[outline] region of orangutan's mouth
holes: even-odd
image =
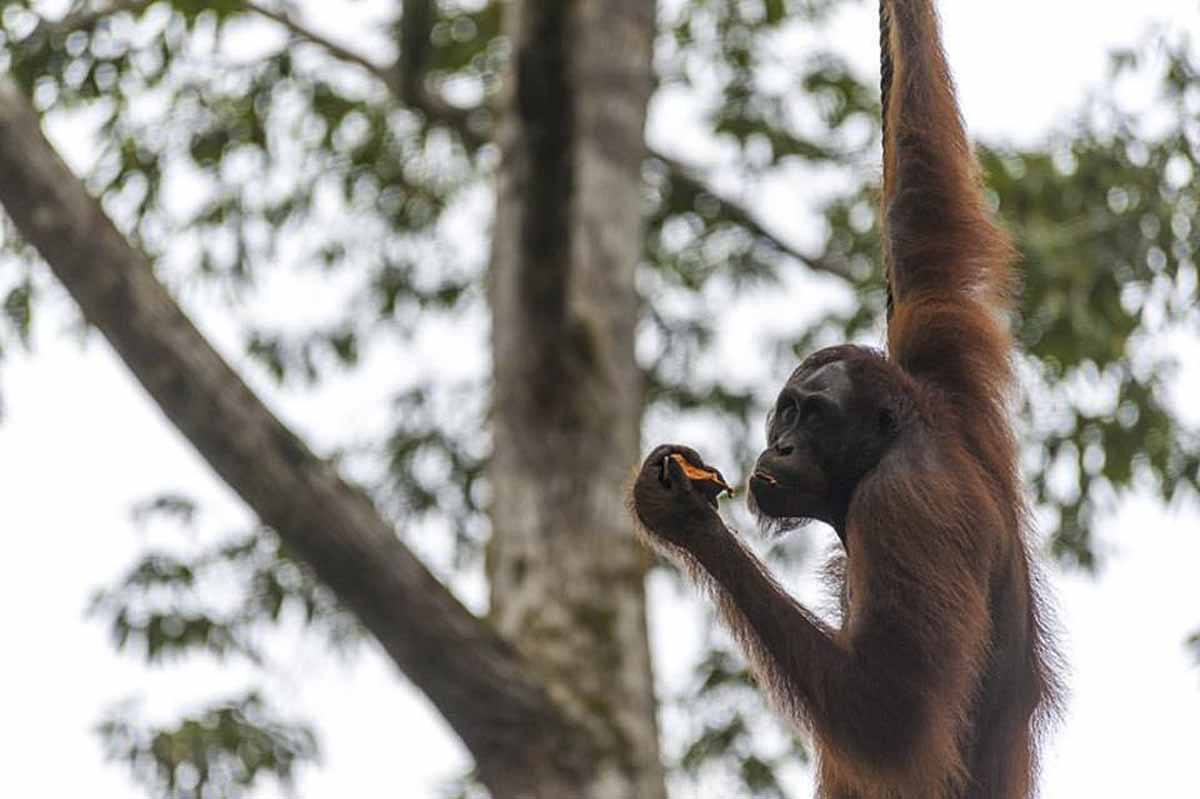
[[[763,471],[756,471],[752,474],[751,479],[756,479],[764,482],[772,486],[779,486],[780,484],[779,480],[773,476]]]

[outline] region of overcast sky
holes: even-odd
[[[0,430],[0,485],[5,486],[0,522],[11,548],[0,562],[0,629],[7,631],[5,680],[0,696],[6,722],[0,729],[0,796],[129,796],[132,789],[123,767],[104,764],[91,727],[107,703],[138,691],[147,697],[146,713],[157,715],[245,684],[247,672],[203,662],[155,672],[112,653],[101,626],[82,617],[89,593],[127,567],[147,539],[128,524],[131,503],[162,487],[184,487],[205,500],[207,530],[244,528],[248,515],[167,423],[97,336],[84,348],[63,330],[69,315],[48,308],[38,321],[36,356],[10,354],[0,368],[6,416]],[[1049,747],[1042,793],[1049,797],[1197,796],[1200,786],[1193,760],[1200,737],[1200,676],[1182,647],[1185,636],[1200,625],[1200,540],[1196,508],[1167,510],[1134,498],[1096,532],[1113,557],[1100,581],[1053,573],[1071,671],[1068,721]],[[1107,49],[1136,39],[1152,22],[1168,22],[1200,34],[1200,13],[1192,0],[1088,1],[1009,0],[1005,3],[943,2],[946,40],[970,129],[977,135],[1032,141],[1075,108],[1084,89],[1103,80]],[[426,703],[373,651],[349,667],[299,640],[285,641],[275,655],[284,666],[278,691],[297,712],[318,720],[325,752],[323,768],[306,771],[300,785],[302,796],[428,796],[466,763],[461,749]],[[379,399],[345,394],[290,398],[256,382],[287,417],[319,442],[337,440],[341,424]],[[664,582],[652,583],[653,614],[660,678],[669,684],[687,663],[678,653],[698,646],[693,617]],[[379,1],[350,4],[310,1],[303,4],[315,25],[366,47],[380,39],[362,33],[390,4]],[[865,6],[839,23],[835,34],[865,71],[876,63],[874,10]],[[1200,367],[1193,358],[1185,371],[1186,397],[1200,392]],[[404,369],[439,369],[436,352],[419,352]],[[770,202],[762,209],[775,226],[787,225],[786,203]],[[652,138],[679,124],[658,108]],[[68,130],[55,130],[61,146],[79,148]],[[205,327],[220,334],[220,320],[209,308]]]

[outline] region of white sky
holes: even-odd
[[[6,717],[0,737],[6,767],[0,771],[0,796],[130,796],[131,787],[123,767],[104,764],[91,727],[105,705],[136,691],[147,695],[147,712],[160,714],[245,683],[245,671],[203,663],[152,671],[112,652],[101,626],[82,617],[88,594],[127,567],[147,538],[127,521],[130,503],[164,487],[183,487],[204,499],[208,529],[237,529],[248,516],[161,416],[97,336],[82,350],[64,331],[64,314],[51,312],[39,319],[36,356],[12,355],[0,368],[6,417],[0,429],[0,484],[7,487],[0,520],[14,546],[0,562],[0,628],[9,631],[8,661],[0,701]],[[1048,749],[1042,794],[1049,797],[1200,796],[1200,782],[1191,760],[1200,737],[1200,671],[1192,667],[1181,642],[1200,622],[1200,539],[1195,508],[1168,512],[1147,501],[1133,500],[1096,532],[1115,555],[1100,581],[1055,574],[1073,694],[1067,721]],[[1200,33],[1200,14],[1192,0],[1109,2],[1011,0],[1004,4],[943,3],[947,46],[971,129],[978,134],[1030,141],[1073,109],[1083,89],[1103,79],[1108,47],[1135,40],[1151,21],[1168,21]],[[302,796],[427,796],[465,763],[461,749],[428,706],[374,650],[350,667],[297,641],[285,641],[276,654],[285,675],[277,691],[298,713],[318,720],[325,751],[323,768],[306,771],[299,786]],[[653,582],[653,625],[661,680],[669,686],[688,665],[678,654],[698,646],[693,614],[663,582]],[[319,440],[333,441],[366,401],[341,394],[291,398],[255,381],[285,416]],[[380,19],[387,3],[310,3],[310,20],[353,41],[364,20]],[[874,63],[874,10],[865,6],[838,26],[836,35],[865,69]],[[765,202],[763,212],[779,227],[795,194]],[[221,330],[218,309],[210,307],[199,314],[206,328]],[[408,369],[437,368],[436,352],[421,354]],[[657,118],[651,132],[658,142],[677,120]],[[1191,362],[1185,380],[1200,389],[1197,363]]]

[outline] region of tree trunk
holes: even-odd
[[[651,80],[654,3],[643,0],[516,0],[507,5],[506,32],[513,46],[498,132],[501,160],[491,274],[494,374],[493,536],[489,552],[493,620],[546,679],[552,697],[595,737],[596,771],[579,796],[650,799],[665,797],[645,618],[644,575],[646,559],[631,533],[622,492],[638,457],[641,386],[633,354],[636,313],[634,276],[641,249],[643,130]]]

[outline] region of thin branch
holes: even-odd
[[[687,188],[688,192],[709,194],[724,207],[725,216],[757,237],[763,239],[779,252],[803,264],[810,269],[833,275],[848,281],[854,282],[854,275],[847,264],[818,256],[803,253],[767,229],[748,208],[717,193],[699,177],[697,169],[659,151],[650,148],[649,155],[666,166],[671,180]]]
[[[253,0],[243,0],[242,7],[244,11],[263,17],[281,26],[295,37],[319,47],[338,60],[358,66],[386,85],[391,93],[399,95],[401,91],[401,82],[393,66],[381,65],[319,33],[288,15]],[[69,13],[57,21],[43,20],[43,31],[54,34],[64,34],[77,30],[86,30],[92,28],[102,19],[123,12],[137,13],[162,0],[113,0],[86,10],[82,9]]]
[[[471,119],[474,110],[456,107],[426,89],[420,80],[406,80],[399,61],[390,65],[382,65],[331,40],[285,14],[268,8],[253,0],[245,0],[243,6],[246,11],[257,14],[282,26],[297,38],[320,47],[336,59],[359,66],[381,82],[395,98],[426,115],[431,121],[454,130],[471,150],[477,149],[489,141],[489,137],[475,129]]]
[[[337,43],[296,20],[288,14],[274,10],[252,0],[243,0],[243,8],[247,11],[273,21],[284,28],[295,37],[322,48],[330,55],[337,59],[360,67],[379,80],[394,94],[399,94],[400,84],[397,73],[392,67],[380,64]]]
[[[391,95],[410,107],[423,113],[433,122],[454,130],[469,149],[476,150],[491,140],[486,132],[479,131],[473,119],[474,110],[457,107],[426,89],[420,80],[406,80],[399,61],[391,64],[381,64],[338,43],[285,13],[271,8],[255,0],[242,0],[242,11],[261,17],[281,26],[297,39],[315,45],[337,60],[357,66],[382,83]],[[89,30],[106,17],[123,12],[137,13],[162,0],[113,0],[100,6],[69,13],[58,21],[42,20],[40,27],[45,34],[62,36],[77,30]]]
[[[52,35],[65,35],[75,31],[83,31],[92,29],[103,19],[122,12],[139,13],[160,0],[113,0],[113,2],[90,8],[80,8],[65,15],[58,21],[42,20],[40,26],[43,31]]]

